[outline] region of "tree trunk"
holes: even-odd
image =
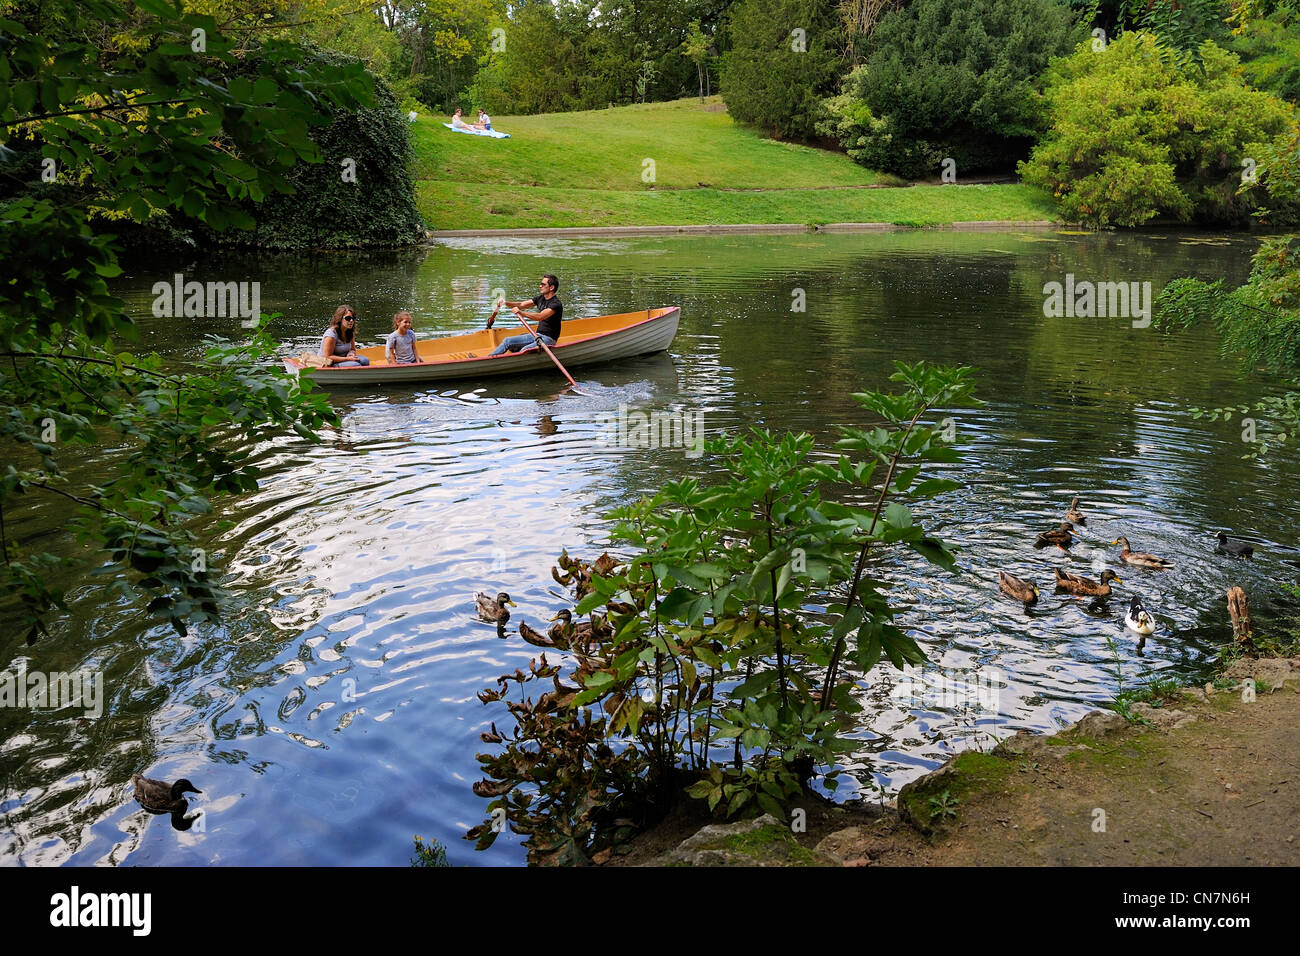
[[[1233,626],[1234,638],[1238,643],[1250,643],[1252,629],[1247,597],[1242,588],[1234,586],[1227,593],[1228,609]]]
[[[699,96],[702,103],[704,99],[704,74],[702,64],[697,63],[697,72],[699,80]]]

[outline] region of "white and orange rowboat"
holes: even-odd
[[[399,365],[386,363],[384,345],[357,349],[358,354],[370,358],[369,366],[341,368],[313,367],[311,353],[284,359],[286,369],[328,387],[388,383],[411,383],[556,370],[552,360],[539,348],[492,357],[488,355],[504,338],[528,334],[520,324],[510,325],[508,312],[498,318],[493,329],[418,341],[415,346],[423,363]],[[669,307],[626,313],[564,320],[558,343],[550,349],[564,366],[571,367],[601,363],[666,350],[677,332],[680,307]]]

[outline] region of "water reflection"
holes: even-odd
[[[612,448],[606,424],[619,409],[697,411],[709,437],[754,426],[807,431],[830,450],[837,424],[862,421],[851,391],[885,387],[895,359],[975,364],[984,408],[953,413],[967,485],[921,509],[959,551],[960,575],[945,575],[905,552],[878,556],[870,572],[894,583],[902,622],[948,678],[991,679],[998,706],[987,714],[906,689],[913,676],[881,669],[859,678],[863,719],[845,732],[860,744],[848,765],[862,785],[895,788],[955,752],[1017,731],[1060,726],[1151,670],[1196,676],[1226,638],[1220,597],[1229,582],[1266,592],[1275,559],[1296,543],[1268,519],[1297,498],[1294,479],[1240,459],[1239,430],[1192,419],[1187,407],[1246,401],[1266,387],[1217,358],[1214,337],[1200,331],[1169,338],[1122,320],[1049,319],[1042,314],[1042,283],[1066,274],[1162,283],[1181,273],[1244,278],[1251,241],[1207,247],[1178,236],[914,233],[861,236],[737,236],[644,240],[453,240],[422,252],[356,256],[205,260],[186,269],[263,281],[263,303],[282,312],[286,352],[316,347],[324,317],[342,300],[358,308],[366,341],[377,341],[394,310],[411,308],[423,334],[480,328],[494,289],[529,290],[539,270],[559,272],[567,310],[576,316],[680,303],[683,323],[672,353],[576,371],[582,395],[568,390],[557,372],[382,393],[359,389],[332,395],[344,423],[318,446],[284,439],[254,451],[268,473],[259,492],[227,504],[203,531],[241,602],[225,624],[179,637],[96,591],[78,590],[59,633],[27,654],[47,669],[102,669],[108,694],[105,717],[82,725],[63,712],[0,710],[0,861],[32,863],[406,864],[414,833],[442,840],[454,864],[521,863],[515,837],[477,855],[459,834],[482,819],[483,802],[470,793],[480,732],[501,715],[476,700],[477,691],[533,656],[512,628],[546,623],[561,603],[548,571],[558,552],[596,553],[608,544],[602,513],[685,475],[707,476],[717,465],[677,448]],[[138,811],[125,782],[144,767],[157,776],[204,780],[203,826],[179,833]],[[1051,592],[1052,565],[1091,575],[1117,565],[1117,536],[1175,561],[1173,573],[1129,569],[1108,607]],[[181,324],[148,316],[149,285],[173,264],[138,269],[123,285],[150,347],[191,360],[220,320]],[[1069,554],[1032,549],[1033,532],[1054,523],[1077,494],[1090,521]],[[505,589],[519,604],[507,640],[475,617],[473,593]],[[1031,615],[998,593],[997,569],[1035,577],[1044,594]],[[1160,625],[1141,651],[1121,622],[1129,594],[1139,594]],[[1249,565],[1212,554],[1220,527],[1259,543],[1260,557]],[[25,534],[41,533],[40,516],[19,516]],[[805,290],[806,312],[792,312],[793,289]]]

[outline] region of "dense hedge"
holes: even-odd
[[[775,136],[807,138],[814,134],[820,100],[834,90],[841,63],[842,35],[835,7],[827,0],[741,0],[732,8],[728,31],[732,47],[721,57],[720,88],[729,113],[737,122],[751,124]]]
[[[982,170],[1009,170],[1018,159],[1023,159],[1046,124],[1039,79],[1051,58],[1068,53],[1085,32],[1064,0],[972,0],[957,6],[945,0],[916,0],[884,17],[873,35],[865,63],[846,80],[843,96],[826,104],[830,114],[825,131],[837,136],[857,162],[910,178],[938,175],[943,158],[954,158],[959,176]]]
[[[258,224],[253,231],[231,230],[218,234],[196,222],[183,223],[199,245],[229,245],[284,250],[323,247],[339,248],[408,244],[419,240],[423,226],[415,204],[410,167],[412,159],[408,118],[400,112],[392,91],[377,77],[375,81],[375,108],[337,114],[331,125],[312,128],[311,137],[321,150],[322,163],[300,163],[288,177],[296,189],[293,195],[273,194],[247,208]],[[354,58],[331,52],[323,55],[331,62],[356,62]],[[353,161],[354,181],[345,181],[344,162]]]

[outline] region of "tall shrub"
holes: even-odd
[[[741,0],[732,9],[728,29],[731,46],[722,56],[720,68],[720,90],[730,114],[738,122],[755,125],[777,137],[807,138],[815,133],[820,100],[833,90],[840,62],[841,28],[834,5],[827,0]]]
[[[1295,109],[1271,94],[1250,89],[1241,79],[1236,57],[1207,41],[1200,50],[1201,65],[1181,65],[1150,34],[1129,32],[1099,51],[1086,43],[1054,70],[1047,93],[1053,125],[1020,170],[1025,181],[1051,191],[1059,200],[1063,216],[1097,227],[1138,225],[1159,216],[1188,221],[1237,224],[1246,222],[1251,205],[1241,198],[1242,189],[1268,150],[1285,142],[1296,128]]]
[[[884,17],[872,37],[867,58],[845,87],[878,121],[867,141],[859,144],[861,163],[911,178],[937,174],[943,157],[954,158],[959,176],[965,172],[1005,168],[1027,155],[1032,142],[1046,125],[1039,80],[1051,58],[1068,53],[1083,32],[1064,0],[976,0],[958,5],[944,0],[916,0]]]

